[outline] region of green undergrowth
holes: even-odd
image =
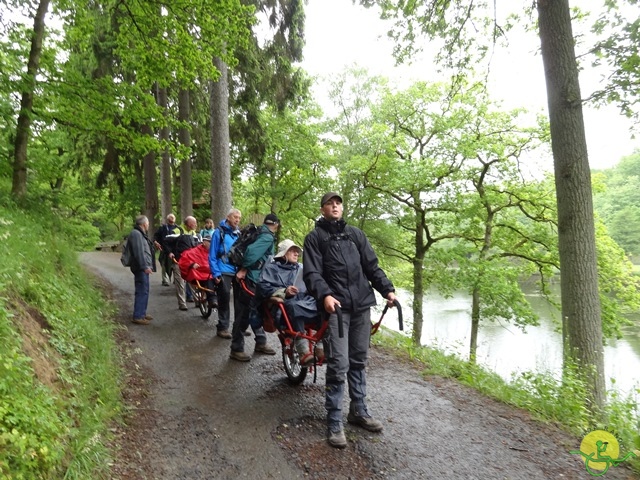
[[[508,382],[493,372],[436,349],[414,346],[409,338],[384,328],[384,334],[372,337],[372,342],[402,357],[411,359],[423,368],[422,373],[426,376],[438,376],[455,380],[497,400],[529,411],[535,419],[559,425],[579,439],[591,431],[598,429],[612,431],[621,442],[623,451],[635,451],[639,458],[629,462],[633,469],[640,472],[640,409],[637,401],[631,396],[624,397],[615,391],[608,392],[608,402],[604,416],[606,421],[597,420],[590,414],[583,401],[587,397],[585,387],[576,372],[566,371],[562,379],[554,378],[551,374],[526,372],[514,377]],[[636,393],[640,395],[640,389]]]
[[[75,251],[84,241],[77,238],[51,215],[32,213],[0,207],[0,252],[3,260],[0,264],[0,480],[10,480],[107,478],[108,452],[108,425],[120,417],[122,407],[120,397],[120,368],[114,336],[113,307],[104,300],[96,286],[79,265]]]

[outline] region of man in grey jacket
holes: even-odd
[[[333,191],[322,196],[320,209],[322,216],[316,223],[316,228],[307,235],[304,244],[303,278],[308,290],[318,301],[319,309],[329,316],[329,326],[325,341],[327,363],[325,397],[325,407],[327,411],[328,443],[335,448],[345,448],[347,443],[343,427],[342,409],[345,380],[348,384],[350,406],[346,421],[372,432],[380,432],[383,428],[382,423],[370,416],[365,402],[366,394],[366,367],[371,329],[370,307],[376,304],[374,288],[392,305],[395,300],[394,287],[378,264],[378,259],[365,234],[359,229],[346,224],[342,218],[343,208],[341,196]],[[336,307],[340,308],[343,314],[344,338],[339,338]]]
[[[136,218],[134,229],[130,232],[127,242],[127,246],[130,250],[132,258],[130,269],[134,276],[135,289],[134,300],[133,323],[143,325],[148,325],[153,318],[146,313],[147,309],[149,297],[149,275],[156,270],[155,262],[154,247],[152,242],[147,235],[149,227],[149,222],[147,216],[141,215]]]

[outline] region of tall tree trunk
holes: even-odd
[[[413,344],[417,346],[421,345],[421,339],[423,327],[423,301],[424,295],[423,276],[422,272],[424,259],[415,258],[413,262],[413,317],[412,340]]]
[[[192,215],[193,211],[192,176],[190,149],[191,145],[190,130],[188,126],[190,118],[190,97],[189,90],[185,89],[181,89],[178,96],[179,120],[182,124],[179,130],[179,140],[185,151],[190,153],[183,157],[180,167],[180,204],[182,222],[186,216]]]
[[[170,132],[168,124],[166,122],[160,130],[160,140],[167,143],[162,152],[161,157],[160,177],[161,183],[161,210],[162,220],[166,219],[167,215],[172,212],[172,187],[171,164],[171,159],[168,146],[170,139]],[[168,116],[168,108],[167,89],[164,87],[157,89],[157,100],[158,104],[162,109],[166,120]]]
[[[157,178],[157,174],[155,162],[155,151],[150,151],[143,158],[144,185],[145,199],[145,205],[144,214],[149,218],[149,231],[154,232],[158,225],[157,221],[158,209]],[[141,130],[144,135],[152,136],[154,131],[147,125],[143,125]]]
[[[228,75],[227,65],[220,58],[214,58],[214,64],[221,74],[219,80],[210,84],[211,134],[211,202],[212,218],[217,222],[224,219],[232,205],[232,194],[231,177],[228,112],[229,108]]]
[[[561,268],[561,296],[563,323],[567,327],[564,359],[575,361],[589,388],[589,404],[593,411],[600,411],[605,401],[604,366],[601,317],[601,308],[599,298],[591,183],[582,110],[581,97],[568,0],[538,0],[539,27],[546,80],[557,198],[560,264]]]
[[[420,346],[423,328],[423,322],[424,282],[423,277],[424,261],[426,253],[424,233],[427,227],[425,223],[424,212],[415,210],[415,217],[416,230],[415,243],[415,257],[413,261],[413,318],[412,339],[413,345]]]
[[[45,28],[45,17],[51,0],[40,0],[34,19],[34,26],[31,43],[20,107],[17,123],[14,148],[14,161],[13,170],[12,193],[16,198],[21,199],[27,194],[27,149],[30,132],[36,76],[42,52],[42,46]]]
[[[475,287],[472,293],[471,327],[469,357],[469,363],[475,364],[477,359],[477,343],[480,319],[480,295],[479,288]]]

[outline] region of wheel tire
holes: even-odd
[[[205,291],[200,290],[194,290],[194,300],[196,301],[202,317],[204,320],[208,320],[212,312],[212,308],[208,304]]]
[[[305,380],[309,368],[301,366],[299,356],[292,344],[287,345],[285,341],[281,339],[282,353],[282,357],[285,371],[289,381],[293,385],[299,385]]]

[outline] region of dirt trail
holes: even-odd
[[[160,273],[152,275],[149,313],[155,318],[148,327],[130,323],[134,277],[120,265],[118,253],[81,253],[81,261],[110,284],[114,298],[122,308],[119,319],[125,327],[120,335],[130,375],[125,397],[134,410],[126,425],[117,432],[117,454],[112,473],[114,479],[128,480],[263,479],[383,479],[590,479],[579,456],[568,453],[580,445],[580,441],[551,426],[532,421],[527,413],[498,403],[451,381],[438,378],[423,380],[416,369],[377,348],[372,348],[368,376],[370,410],[386,425],[382,434],[374,434],[346,425],[348,447],[344,450],[331,449],[325,442],[323,397],[324,369],[320,369],[315,385],[310,375],[302,386],[292,387],[286,381],[276,334],[267,335],[278,356],[255,355],[249,364],[229,360],[229,341],[215,336],[216,313],[205,323],[195,307],[186,312],[178,311],[174,288],[160,286]],[[604,479],[636,479],[632,472],[621,466],[609,469]],[[246,352],[253,353],[254,339],[247,337]]]

